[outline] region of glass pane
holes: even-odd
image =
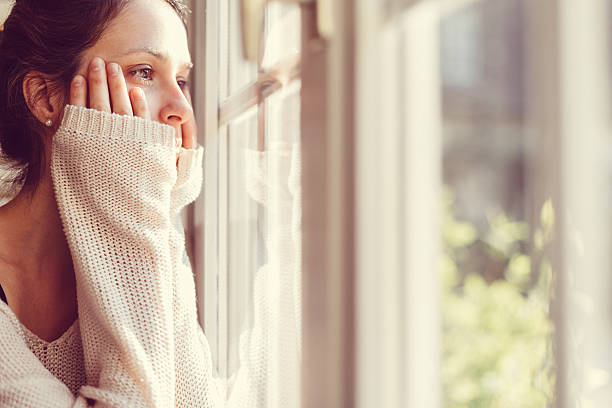
[[[244,60],[243,55],[241,21],[240,0],[220,1],[221,8],[228,8],[226,22],[222,22],[220,26],[221,33],[226,33],[228,39],[227,64],[221,67],[226,70],[228,79],[228,94],[221,97],[231,96],[242,89],[249,84],[256,81],[258,69],[256,64]]]
[[[228,269],[227,273],[228,287],[228,391],[231,406],[247,399],[256,402],[256,407],[280,406],[299,407],[301,282],[300,176],[299,143],[300,121],[299,81],[294,83],[269,97],[264,106],[253,108],[229,125],[228,140]],[[262,137],[258,124],[265,125],[265,142]]]
[[[554,361],[552,353],[552,326],[549,310],[552,270],[546,253],[553,226],[553,207],[551,201],[534,193],[536,176],[531,160],[534,136],[526,131],[525,66],[526,55],[521,0],[486,0],[458,7],[442,18],[440,26],[440,48],[442,85],[444,214],[443,237],[443,399],[445,407],[516,406],[543,407],[552,402],[554,386]]]
[[[221,101],[233,95],[240,91],[257,80],[258,72],[257,64],[245,61],[243,55],[241,25],[240,0],[232,0],[220,3],[220,30],[222,54],[220,60],[220,76],[227,79],[227,87],[220,87],[226,91],[221,93]],[[300,7],[296,4],[273,3],[267,4],[266,11],[263,37],[264,43],[264,53],[261,59],[261,66],[258,70],[265,70],[274,67],[279,63],[291,58],[295,58],[299,55],[301,44],[301,26]]]
[[[268,4],[266,11],[266,28],[264,52],[261,65],[264,70],[269,69],[286,60],[299,56],[301,45],[301,20],[300,7],[298,4],[272,3]]]
[[[301,284],[300,171],[299,148],[300,120],[300,82],[294,81],[229,123],[226,138],[220,145],[227,146],[227,153],[221,152],[219,168],[219,204],[227,207],[227,239],[221,230],[218,234],[221,249],[226,239],[227,249],[220,254],[227,262],[227,269],[220,268],[219,293],[223,303],[218,324],[220,332],[227,331],[226,341],[220,334],[220,371],[227,383],[228,407],[299,407]],[[221,32],[219,49],[228,50],[226,56],[221,55],[221,81],[226,81],[225,90],[221,87],[221,101],[234,96],[257,79],[257,66],[242,60],[239,0],[231,0],[220,5]],[[299,55],[300,41],[300,8],[295,5],[271,4],[266,8],[265,35],[266,55],[261,58],[274,67],[280,62]],[[224,192],[223,184],[227,186],[227,204],[222,200]]]
[[[260,236],[261,230],[258,225],[261,209],[249,194],[247,186],[247,160],[250,153],[257,149],[257,106],[238,118],[228,126],[227,142],[228,146],[228,180],[228,250],[227,265],[228,297],[227,302],[228,318],[228,379],[237,372],[240,362],[238,350],[238,343],[242,332],[252,328],[252,322],[248,312],[252,307],[252,292],[253,280],[258,269],[263,263],[263,243]]]
[[[300,82],[297,81],[268,98],[266,104],[266,128],[265,153],[259,157],[266,172],[264,189],[260,190],[262,202],[266,209],[266,217],[267,271],[260,278],[261,289],[265,296],[271,314],[260,322],[267,327],[266,356],[267,365],[266,376],[268,381],[265,387],[267,399],[261,408],[272,406],[296,408],[300,406],[301,342],[301,264],[301,197],[300,122]]]

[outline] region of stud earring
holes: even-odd
[[[54,124],[53,123],[51,119],[47,119],[45,123],[45,126],[50,127]]]

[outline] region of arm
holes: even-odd
[[[159,374],[172,374],[171,369],[176,368],[177,376],[172,376],[177,381],[164,383],[165,387],[158,395],[170,395],[176,390],[176,406],[187,406],[187,400],[198,406],[212,406],[216,393],[208,387],[211,369],[210,354],[206,340],[194,335],[194,325],[198,328],[195,310],[195,293],[191,269],[184,253],[184,239],[180,215],[180,210],[199,195],[202,175],[201,167],[202,149],[193,150],[197,130],[192,116],[182,126],[182,144],[175,165],[174,156],[175,150],[170,154],[167,149],[172,143],[164,137],[165,154],[173,156],[172,169],[163,166],[161,174],[169,170],[176,177],[178,166],[178,180],[168,183],[158,180],[144,185],[157,191],[163,191],[164,212],[160,215],[145,208],[143,219],[164,219],[163,225],[158,232],[156,243],[164,243],[160,249],[151,251],[153,255],[160,254],[164,260],[163,281],[172,280],[172,285],[161,285],[161,288],[172,288],[170,302],[166,291],[163,296],[165,327],[166,333],[173,332],[166,344],[166,351],[163,355],[164,367]],[[114,112],[132,112],[142,118],[150,118],[146,99],[140,89],[132,88],[128,97],[124,94],[125,84],[122,75],[109,76],[107,90],[101,73],[90,72],[90,76],[101,76],[98,80],[89,82],[89,99],[84,88],[73,81],[71,92],[71,104],[85,108],[87,100],[99,110],[111,112],[106,95],[110,89]],[[90,360],[84,343],[86,364],[94,379],[99,378],[104,358],[112,358],[112,354]],[[139,384],[145,386],[145,391],[158,389],[153,382],[148,382],[142,377],[123,370],[122,376],[128,385]],[[96,393],[119,389],[124,397],[133,393],[112,382],[92,391]],[[141,300],[150,294],[145,288],[144,297],[141,290],[133,290],[131,299]],[[121,178],[125,174],[138,175],[139,171],[132,172],[127,164],[117,176]],[[121,192],[113,191],[113,194],[128,194],[127,204],[131,204],[133,196],[129,190]],[[135,196],[150,204],[150,197],[137,192]],[[66,149],[69,150],[81,140],[66,141]],[[111,375],[115,366],[111,361],[107,378],[118,378]],[[167,206],[169,184],[171,187],[169,212]],[[152,318],[154,324],[163,322],[147,314],[145,318]],[[169,307],[174,313],[167,325]],[[121,231],[121,227],[115,231],[104,231],[111,234]],[[95,316],[92,327],[100,317]],[[178,280],[178,275],[189,279]],[[193,314],[188,312],[193,304]],[[176,296],[177,292],[188,297]],[[166,165],[170,162],[164,160],[162,164]],[[145,159],[145,165],[152,163]],[[121,359],[115,364],[121,366]],[[137,264],[137,259],[129,258]],[[126,248],[120,245],[121,252]],[[189,100],[188,92],[184,95]],[[142,321],[138,316],[137,323]]]
[[[88,385],[81,388],[75,400],[63,384],[49,373],[29,350],[19,335],[19,323],[9,337],[0,339],[0,345],[10,353],[0,358],[3,363],[13,358],[16,350],[29,364],[16,365],[4,364],[0,368],[0,400],[4,406],[79,407],[94,403],[98,406],[189,406],[215,406],[216,391],[211,388],[211,361],[208,346],[195,317],[195,289],[190,299],[175,295],[187,292],[194,287],[189,264],[184,255],[184,240],[179,215],[181,208],[198,196],[200,184],[193,190],[191,175],[201,176],[202,150],[180,149],[180,156],[175,163],[174,133],[172,128],[138,118],[115,115],[85,108],[85,97],[77,86],[71,93],[71,105],[66,108],[63,123],[53,140],[52,172],[58,205],[73,258],[77,287],[81,333]],[[134,115],[148,117],[144,94],[131,91]],[[99,94],[107,91],[95,88],[91,89]],[[182,375],[174,376],[175,367]],[[183,147],[189,147],[183,137]]]
[[[175,376],[174,371],[173,281],[169,243],[170,228],[170,194],[176,180],[175,149],[173,145],[173,128],[136,117],[122,116],[67,105],[62,124],[54,138],[51,167],[57,202],[72,256],[75,270],[80,323],[88,385],[80,393],[106,406],[143,406],[174,407]]]

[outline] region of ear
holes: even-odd
[[[48,79],[45,79],[43,75],[38,72],[30,72],[25,76],[22,87],[25,101],[33,115],[38,119],[41,124],[45,124],[50,119],[54,125],[58,121],[60,114],[61,97],[60,92],[55,91],[54,82]]]

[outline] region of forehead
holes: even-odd
[[[85,53],[91,58],[99,56],[109,61],[119,57],[134,49],[154,49],[168,56],[170,61],[174,64],[179,65],[190,61],[190,57],[186,30],[180,18],[173,8],[166,2],[162,0],[132,0],[108,26],[97,43]]]

